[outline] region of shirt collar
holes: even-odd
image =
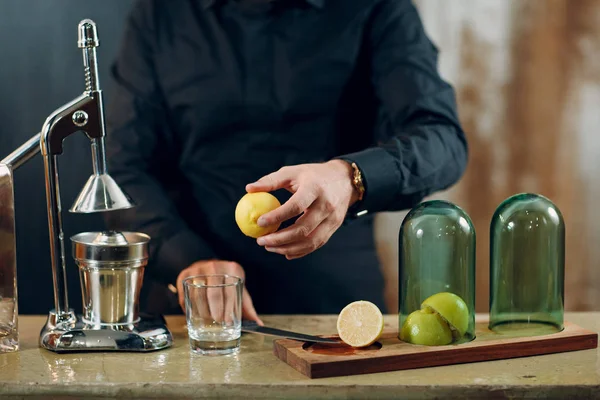
[[[325,0],[303,0],[305,1],[309,4],[317,8],[322,8],[324,4]],[[203,6],[205,10],[213,6],[218,0],[201,0],[202,6]]]

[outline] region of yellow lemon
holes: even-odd
[[[340,312],[337,321],[337,329],[340,339],[347,344],[353,347],[365,347],[369,346],[381,338],[384,326],[384,321],[382,313],[376,305],[367,301],[357,301],[349,304]]]
[[[239,201],[235,210],[235,219],[238,226],[244,235],[255,238],[275,232],[280,227],[279,223],[265,227],[261,227],[256,223],[259,217],[281,206],[277,198],[271,194],[266,192],[258,192],[254,193],[246,193]]]
[[[469,323],[469,311],[467,306],[463,299],[455,294],[447,292],[442,292],[431,296],[424,301],[421,306],[422,309],[430,309],[441,316],[459,336],[463,336],[467,331]]]
[[[446,322],[437,314],[428,309],[413,311],[407,318],[401,329],[400,335],[400,339],[404,341],[412,344],[432,346],[447,345],[453,342],[453,338],[452,331]]]

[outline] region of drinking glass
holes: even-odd
[[[237,353],[239,350],[241,334],[242,294],[244,282],[241,278],[225,274],[191,276],[183,281],[185,301],[186,317],[190,347],[194,353],[206,355],[223,355]]]
[[[15,227],[14,214],[14,199],[13,190],[12,173],[6,165],[0,164],[0,353],[17,351],[19,348],[18,325],[17,284]]]

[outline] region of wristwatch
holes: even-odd
[[[351,165],[353,169],[353,173],[352,180],[353,185],[358,192],[359,196],[358,199],[360,202],[363,198],[365,192],[365,188],[363,183],[362,176],[361,172],[356,163],[352,162]]]

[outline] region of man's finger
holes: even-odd
[[[267,251],[287,256],[303,256],[312,252],[316,250],[322,246],[325,243],[316,239],[306,239],[303,241],[294,243],[281,246],[273,247],[264,247]]]
[[[262,177],[257,181],[246,186],[246,191],[250,193],[253,192],[261,192],[265,191],[268,192],[283,188],[289,186],[291,181],[294,177],[294,167],[284,167],[272,173]]]
[[[239,264],[235,262],[227,262],[227,264],[226,264],[223,272],[229,275],[237,277],[243,280],[245,279],[245,274],[243,270]]]
[[[180,299],[183,297],[183,300],[180,300],[180,304],[187,316],[189,311],[189,317],[196,321],[201,321],[202,324],[210,325],[215,320],[214,315],[218,313],[218,311],[213,312],[211,309],[211,302],[213,310],[218,303],[213,299],[210,299],[210,295],[207,290],[198,289],[191,285],[189,296],[188,294],[189,304],[189,310],[186,306],[185,301],[185,296],[183,296],[183,290],[180,293]],[[182,281],[186,278],[184,277]]]
[[[185,304],[184,293],[183,280],[188,276],[182,275],[184,276],[179,276],[176,284],[178,297],[178,302],[184,312],[185,310]]]
[[[242,298],[242,318],[248,320],[257,322],[259,325],[263,326],[264,324],[260,318],[259,318],[257,313],[254,307],[253,302],[246,288],[244,288]]]
[[[331,216],[318,227],[323,230],[319,234],[322,238],[320,241],[321,245],[318,248],[322,247],[331,237],[335,233],[339,226],[339,224],[337,224],[332,216]],[[291,252],[285,256],[289,260],[291,260],[303,257],[309,254],[317,249],[306,252],[296,253]]]
[[[238,291],[237,287],[230,286],[225,288],[226,290],[226,300],[225,309],[226,317],[225,322],[232,323],[236,316],[241,316],[243,319],[243,308],[241,304],[239,304]],[[235,262],[228,262],[226,265],[225,272],[230,275],[240,278],[245,283],[245,274],[241,266]],[[242,283],[243,289],[245,292],[244,283]],[[243,297],[241,301],[244,301]]]
[[[310,207],[317,198],[316,194],[310,190],[301,188],[282,205],[274,210],[263,215],[257,220],[258,225],[264,227],[280,223],[297,216],[301,214]]]
[[[266,235],[257,239],[257,243],[262,246],[266,246],[275,247],[300,241],[304,241],[319,225],[327,216],[320,207],[315,207],[315,203],[291,226],[280,231]]]
[[[324,245],[335,231],[333,228],[335,226],[331,218],[327,218],[317,227],[309,237],[302,241],[292,243],[280,246],[276,246],[272,247],[268,246],[264,248],[268,251],[286,256],[286,258],[291,259],[302,257],[315,251]]]
[[[240,315],[241,311],[237,303],[238,301],[238,288],[235,286],[224,286],[224,308],[225,306],[224,315],[225,313],[224,319],[225,323],[230,324],[234,322],[236,315]],[[240,265],[234,262],[228,262],[225,266],[225,270],[224,272],[231,276],[239,278],[243,281],[245,277],[243,270]]]
[[[206,293],[206,299],[210,315],[212,318],[212,320],[219,323],[224,322],[225,312],[225,300],[223,291],[224,287],[208,287],[205,289]],[[220,284],[216,280],[212,283],[209,278],[209,284]]]
[[[224,300],[224,322],[229,325],[233,323],[238,312],[237,297],[238,299],[238,289],[234,286],[228,286],[223,288]]]

